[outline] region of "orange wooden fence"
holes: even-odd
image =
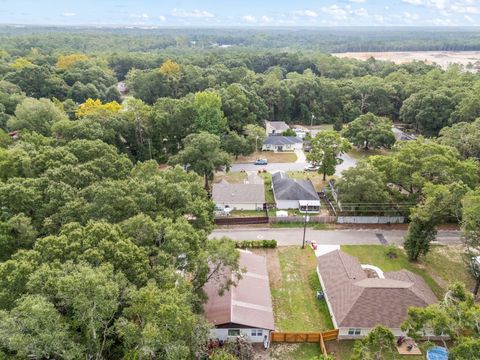
[[[279,342],[302,343],[306,342],[315,343],[319,343],[322,354],[327,355],[327,349],[326,351],[325,341],[337,340],[339,331],[339,329],[328,331],[322,333],[318,332],[301,333],[279,332],[271,332],[271,342]]]

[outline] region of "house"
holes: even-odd
[[[218,293],[218,284],[215,280],[211,280],[204,286],[204,290],[208,296],[208,300],[204,307],[205,316],[215,327],[210,333],[211,338],[225,341],[240,335],[246,336],[251,342],[260,343],[265,340],[265,335],[270,340],[270,332],[274,330],[274,323],[272,303],[266,261],[264,257],[245,251],[240,251],[239,265],[246,270],[236,287],[232,287],[221,296]],[[228,270],[224,276],[231,276]]]
[[[302,212],[319,212],[320,208],[320,200],[318,194],[310,180],[292,179],[287,176],[285,172],[277,172],[272,175],[272,187],[277,209],[298,209]]]
[[[235,184],[231,184],[225,181],[223,181],[217,184],[213,184],[212,191],[212,197],[217,209],[222,210],[229,208],[233,210],[263,210],[265,202],[265,191],[263,183]]]
[[[407,315],[408,307],[424,307],[437,302],[437,298],[429,287],[421,277],[407,270],[393,271],[384,273],[378,268],[368,265],[361,265],[358,259],[339,250],[335,250],[317,258],[317,270],[326,301],[335,327],[339,329],[339,338],[344,339],[352,339],[364,336],[374,327],[381,324],[391,329],[396,336],[405,335],[400,328]]]
[[[270,136],[278,136],[282,135],[282,133],[290,128],[285,122],[281,121],[266,121],[265,123],[266,129],[266,133],[267,137]]]
[[[277,152],[286,151],[290,151],[301,150],[303,146],[303,141],[297,137],[287,136],[268,136],[264,141],[262,147],[262,151],[273,151]]]

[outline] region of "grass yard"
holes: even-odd
[[[223,180],[225,180],[230,183],[245,183],[243,182],[247,179],[247,175],[246,172],[216,172],[214,176],[214,183],[218,183],[222,181]]]
[[[260,151],[247,156],[239,156],[238,159],[234,159],[233,162],[238,164],[253,163],[258,159],[266,159],[270,163],[289,163],[294,162],[298,159],[294,152],[282,152],[264,151]],[[258,167],[261,168],[261,166]]]
[[[264,180],[265,194],[265,199],[266,203],[271,204],[275,203],[273,192],[271,184],[272,179],[272,175],[271,174],[267,172],[257,174]]]
[[[333,176],[327,176],[326,181],[323,181],[323,175],[320,174],[316,172],[310,171],[311,172],[299,171],[288,171],[287,174],[290,177],[294,179],[303,179],[303,180],[307,179],[311,180],[313,185],[317,192],[319,192],[325,188],[328,184],[328,181],[333,178],[336,178]]]
[[[316,299],[316,291],[321,288],[316,271],[316,259],[313,251],[309,248],[302,249],[298,247],[283,247],[275,249],[280,269],[280,274],[269,274],[272,279],[271,288],[274,309],[276,329],[280,331],[303,332],[310,332],[323,331],[333,329],[333,325],[331,321],[329,312],[325,300],[320,301]]]
[[[426,257],[417,263],[413,263],[409,262],[403,250],[399,249],[397,258],[391,259],[386,256],[386,247],[379,245],[367,245],[363,246],[351,245],[343,245],[342,250],[351,255],[357,257],[362,264],[371,264],[377,266],[384,271],[395,271],[403,269],[409,270],[421,276],[430,287],[437,297],[442,298],[445,290],[449,283],[458,280],[466,282],[467,286],[471,285],[473,281],[470,277],[466,268],[459,254],[459,248],[448,246],[432,246],[431,251]]]

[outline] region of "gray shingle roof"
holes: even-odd
[[[384,273],[385,279],[377,278],[368,278],[362,268],[357,258],[338,250],[318,257],[318,268],[325,286],[324,290],[332,308],[338,327],[362,327],[369,328],[381,324],[391,328],[399,328],[407,315],[408,308],[412,306],[423,307],[435,303],[437,299],[431,290],[421,277],[406,270]]]
[[[304,142],[300,139],[296,137],[290,136],[269,136],[264,140],[263,144],[266,145],[280,145],[278,146],[285,145],[302,143]]]
[[[244,204],[249,203],[265,203],[265,190],[263,184],[232,184],[225,182],[221,182],[223,183],[214,184],[212,191],[212,198],[215,203],[240,203]]]
[[[290,127],[283,121],[268,121],[267,120],[266,125],[268,125],[274,129],[276,130],[274,131],[281,132],[286,131]]]
[[[292,179],[287,176],[284,172],[277,172],[272,175],[272,183],[274,195],[276,200],[315,200],[319,201],[319,197],[311,181],[309,180],[304,180]]]

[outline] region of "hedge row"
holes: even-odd
[[[236,242],[236,247],[239,248],[243,249],[250,248],[276,248],[277,246],[277,241],[275,240],[243,240],[245,241],[240,241]]]

